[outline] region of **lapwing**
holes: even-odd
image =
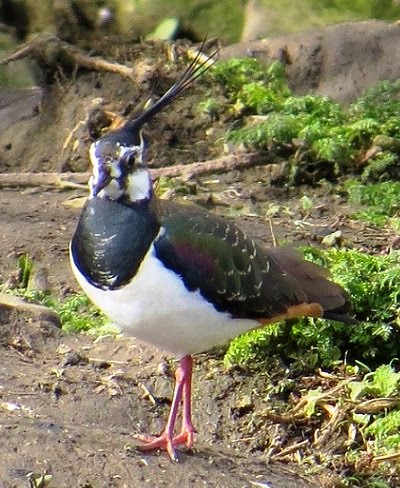
[[[165,449],[172,460],[177,460],[177,446],[184,444],[189,448],[193,447],[194,433],[191,411],[192,356],[223,344],[240,334],[267,324],[295,317],[319,317],[347,323],[354,322],[349,313],[351,308],[349,296],[343,288],[330,280],[326,269],[304,260],[300,253],[287,247],[264,248],[242,232],[236,225],[197,206],[158,199],[154,193],[152,180],[146,162],[146,148],[142,127],[159,112],[167,107],[215,61],[216,53],[205,59],[201,50],[174,85],[152,105],[143,109],[118,129],[109,131],[90,146],[90,157],[93,170],[89,185],[90,194],[82,212],[70,245],[72,269],[81,287],[93,302],[124,332],[174,355],[180,361],[175,373],[175,387],[169,416],[164,431],[158,436],[140,435],[143,451]],[[182,422],[179,432],[174,429],[181,402],[182,406]]]

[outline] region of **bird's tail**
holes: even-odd
[[[276,247],[268,250],[269,255],[273,257],[283,271],[295,281],[306,297],[306,302],[320,305],[322,312],[322,318],[341,322],[349,324],[356,324],[359,322],[350,315],[352,309],[349,294],[339,285],[329,279],[329,271],[325,268],[304,259],[301,253],[291,248],[285,247]]]

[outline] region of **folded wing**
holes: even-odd
[[[283,318],[306,315],[316,316],[351,323],[355,320],[347,315],[351,308],[348,295],[344,289],[330,280],[326,269],[304,260],[300,253],[290,248],[282,247],[265,250],[243,234],[236,226],[209,213],[192,206],[180,205],[164,201],[160,202],[159,219],[162,231],[155,243],[156,254],[166,267],[179,274],[189,290],[199,290],[202,295],[214,304],[217,310],[227,312],[237,318],[252,318],[263,322],[271,321],[276,318]]]

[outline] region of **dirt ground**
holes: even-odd
[[[161,431],[168,409],[172,385],[171,361],[162,353],[129,338],[99,338],[64,334],[50,322],[0,309],[0,488],[42,486],[31,479],[47,474],[53,476],[49,486],[91,488],[114,487],[237,487],[306,488],[327,486],[332,473],[324,472],[319,476],[313,475],[313,466],[302,466],[285,460],[269,462],[266,447],[276,428],[271,422],[263,422],[261,412],[268,407],[263,393],[270,377],[235,369],[224,371],[221,354],[202,355],[197,358],[194,376],[194,417],[198,432],[195,447],[191,453],[181,452],[180,463],[173,463],[163,454],[143,454],[135,450],[134,434]],[[131,83],[109,74],[89,72],[71,79],[59,72],[58,82],[35,95],[20,94],[12,104],[0,104],[3,116],[6,108],[10,122],[0,136],[0,172],[83,171],[88,169],[87,149],[95,130],[92,123],[98,113],[102,115],[108,110],[121,114],[128,100],[138,100],[144,91],[162,91],[167,83],[154,81],[160,74],[158,68],[150,71],[138,92]],[[352,210],[341,195],[325,188],[270,188],[268,168],[260,166],[242,172],[232,171],[222,175],[208,175],[195,180],[193,199],[199,203],[214,202],[213,209],[220,214],[229,213],[232,204],[242,203],[247,211],[238,212],[237,223],[250,235],[267,245],[275,238],[282,242],[319,244],[325,235],[339,229],[349,245],[383,252],[393,237],[390,233],[366,227],[347,218]],[[16,267],[16,257],[26,252],[38,267],[47,267],[54,294],[59,296],[78,290],[68,263],[68,245],[80,210],[65,203],[86,195],[86,189],[64,189],[41,185],[34,187],[0,188],[0,283],[4,283]],[[179,100],[173,113],[163,114],[149,128],[152,166],[164,166],[177,162],[211,159],[223,123],[214,125],[212,139],[207,139],[205,121],[197,118],[192,108],[193,100]],[[304,193],[315,202],[315,210],[306,213],[298,202]],[[277,206],[271,227],[264,210],[273,204]],[[17,102],[24,112],[12,109]],[[94,116],[93,107],[101,109]]]

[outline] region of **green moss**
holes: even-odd
[[[236,126],[226,137],[232,142],[283,153],[294,166],[298,167],[309,162],[318,163],[322,169],[329,164],[331,169],[330,176],[335,177],[350,172],[360,172],[361,167],[363,179],[382,179],[390,177],[398,171],[400,148],[400,124],[398,114],[400,110],[400,81],[389,82],[384,80],[346,108],[326,97],[309,95],[303,96],[294,96],[286,83],[284,67],[278,61],[267,66],[250,57],[245,59],[234,59],[216,64],[212,72],[214,79],[220,83],[228,103],[220,104],[220,113],[228,112],[229,116],[237,119]],[[216,104],[212,103],[213,114],[217,109]],[[291,175],[297,175],[297,171],[292,171]],[[374,149],[372,156],[370,149]],[[326,176],[326,169],[322,173]]]
[[[369,425],[365,428],[364,433],[365,435],[372,436],[374,440],[374,452],[380,454],[393,452],[400,449],[400,410],[395,410],[377,418]]]
[[[30,302],[41,304],[55,311],[59,315],[63,330],[69,332],[90,332],[96,334],[108,332],[113,333],[117,332],[116,327],[112,326],[104,315],[92,304],[87,296],[83,294],[73,294],[65,297],[62,301],[47,291],[39,291],[34,288],[34,284],[31,285],[32,274],[34,267],[34,263],[28,255],[24,254],[18,258],[17,265],[17,271],[18,287],[12,290],[0,288],[2,292],[13,294]]]
[[[269,65],[262,65],[256,59],[250,58],[243,59],[232,59],[225,62],[217,63],[212,70],[212,75],[215,80],[220,83],[230,103],[230,109],[233,114],[240,115],[245,113],[258,114],[262,114],[280,109],[283,105],[286,98],[292,93],[285,81],[285,74],[283,65],[279,62],[275,62]]]
[[[399,124],[398,115],[400,112],[400,79],[393,81],[382,81],[375,86],[367,90],[363,96],[351,104],[349,108],[349,115],[356,119],[360,117],[364,118],[368,118],[372,120],[380,120],[387,124],[389,121],[395,125],[389,124],[386,128],[390,135],[391,130],[398,133]]]

